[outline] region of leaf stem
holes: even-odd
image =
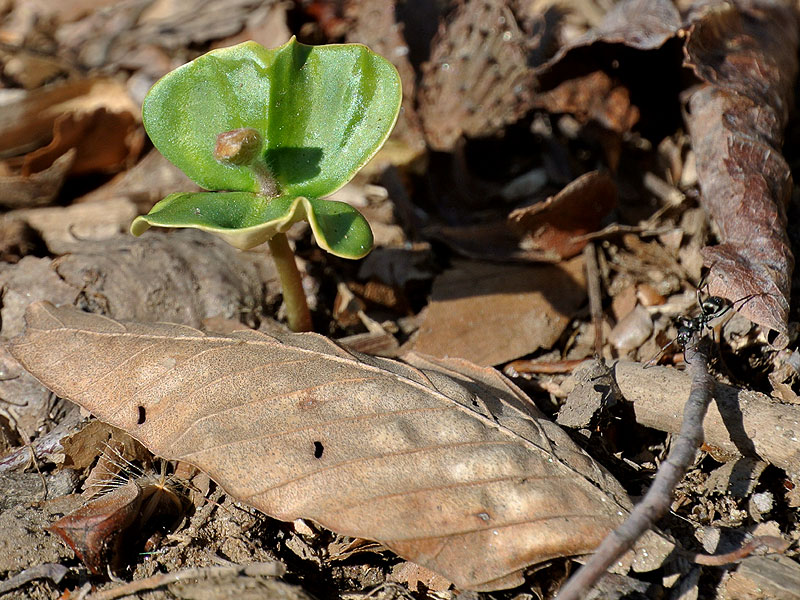
[[[287,320],[290,329],[295,332],[312,331],[311,317],[302,283],[301,276],[297,267],[294,253],[290,247],[285,233],[277,233],[268,242],[273,259],[277,268],[282,287],[284,300],[287,310]]]

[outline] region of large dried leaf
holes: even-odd
[[[573,314],[586,298],[582,258],[578,257],[558,265],[498,265],[493,263],[461,261],[435,279],[431,301],[419,330],[414,347],[416,351],[437,356],[460,357],[485,366],[497,365],[553,345],[560,337]]]
[[[376,539],[403,556],[439,573],[464,589],[497,589],[519,585],[523,568],[550,558],[589,552],[624,515],[627,502],[619,485],[537,410],[523,394],[497,372],[458,361],[438,362],[412,355],[413,365],[353,354],[315,334],[287,334],[280,339],[249,331],[219,337],[179,325],[124,323],[39,302],[29,308],[27,333],[10,345],[11,351],[28,369],[60,395],[76,401],[108,423],[124,429],[160,456],[187,461],[206,471],[232,495],[279,519],[309,518],[346,535]]]
[[[687,120],[697,159],[697,169],[703,202],[719,229],[722,244],[704,249],[704,260],[710,271],[708,280],[710,293],[735,301],[750,298],[739,307],[741,313],[756,323],[777,333],[774,344],[779,347],[787,346],[790,284],[794,261],[786,231],[787,220],[786,209],[792,186],[789,166],[780,153],[797,70],[798,24],[796,13],[788,4],[739,2],[739,6],[724,4],[709,12],[693,25],[686,44],[687,63],[708,85],[691,96]]]

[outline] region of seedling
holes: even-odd
[[[281,280],[290,328],[295,331],[310,331],[311,320],[295,259],[285,234],[293,223],[307,219],[319,247],[337,256],[354,259],[363,257],[372,249],[373,237],[368,222],[356,209],[345,203],[323,199],[347,183],[381,148],[396,122],[402,95],[398,72],[388,61],[360,44],[309,46],[292,39],[282,46],[269,50],[251,41],[210,52],[162,77],[151,89],[143,103],[143,125],[157,149],[208,192],[171,194],[156,204],[148,214],[134,219],[130,232],[138,236],[151,227],[190,227],[212,232],[239,249],[248,249],[268,241]]]

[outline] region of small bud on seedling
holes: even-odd
[[[217,161],[241,166],[251,164],[256,157],[261,148],[262,142],[259,132],[253,128],[245,127],[221,133],[217,137],[214,152],[214,156]]]

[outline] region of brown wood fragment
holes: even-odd
[[[782,556],[753,556],[745,559],[725,584],[726,597],[732,600],[764,600],[768,599],[795,600],[800,599],[800,566],[790,558]]]
[[[778,403],[763,394],[717,383],[715,399],[704,422],[706,443],[728,452],[759,458],[785,470],[790,478],[796,481],[800,478],[800,407]],[[666,367],[655,367],[644,369],[641,363],[620,362],[613,367],[616,380],[624,397],[633,404],[637,422],[643,425],[674,433],[679,430],[683,400],[688,394],[690,382],[687,373]]]

